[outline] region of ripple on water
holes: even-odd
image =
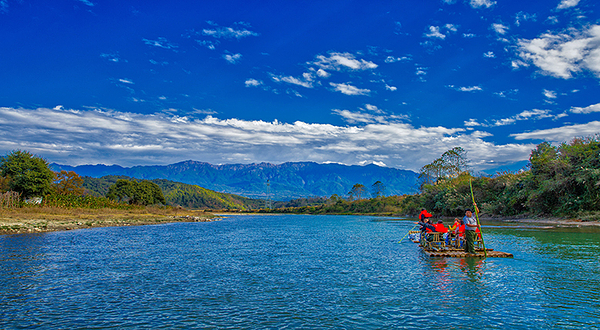
[[[364,217],[290,216],[244,216],[208,223],[187,223],[140,227],[102,228],[69,232],[0,237],[0,299],[0,328],[35,327],[71,328],[336,328],[514,328],[593,327],[598,319],[600,268],[596,254],[600,244],[598,236],[583,232],[561,232],[527,229],[488,228],[485,242],[498,250],[514,253],[515,259],[431,259],[419,251],[416,245],[408,241],[398,244],[398,240],[413,226],[413,222],[395,219]]]

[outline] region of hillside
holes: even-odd
[[[265,202],[261,200],[251,199],[244,197],[231,194],[215,192],[195,185],[186,184],[163,179],[155,179],[151,181],[157,184],[162,190],[168,205],[177,205],[192,209],[254,209],[264,207]],[[119,179],[131,179],[130,177],[124,176],[112,176],[110,175],[99,178],[95,178],[87,176],[83,177],[84,181],[83,186],[88,194],[98,196],[104,196],[108,191],[109,187]]]
[[[399,195],[417,192],[417,172],[381,167],[375,165],[359,166],[350,166],[338,164],[320,164],[312,162],[292,162],[276,165],[267,163],[253,164],[237,164],[213,165],[208,163],[193,161],[185,161],[179,163],[162,166],[145,166],[123,167],[116,165],[109,166],[103,165],[89,165],[73,166],[52,164],[53,170],[63,170],[74,171],[81,176],[88,176],[97,178],[108,175],[122,175],[139,179],[163,179],[195,185],[219,192],[234,194],[251,198],[267,199],[267,181],[270,185],[270,198],[274,200],[286,200],[298,198],[317,196],[330,196],[334,194],[345,197],[354,184],[360,183],[369,188],[377,181],[381,181],[386,186],[385,195]]]

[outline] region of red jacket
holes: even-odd
[[[423,221],[426,218],[432,217],[432,215],[425,210],[421,211],[421,212],[419,216],[419,220]]]
[[[446,227],[445,227],[443,223],[438,223],[433,225],[435,228],[437,233],[438,232],[443,233],[447,233],[448,231]]]

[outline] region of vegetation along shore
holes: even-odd
[[[346,196],[304,198],[285,202],[275,201],[270,205],[260,200],[216,192],[194,185],[164,180],[138,180],[122,176],[108,176],[100,178],[81,177],[72,171],[51,172],[47,161],[26,151],[16,150],[0,158],[0,234],[38,232],[96,227],[151,224],[182,221],[210,221],[216,219],[214,212],[281,213],[310,214],[348,214],[398,216],[415,216],[424,207],[440,218],[459,216],[472,205],[470,190],[471,184],[483,219],[567,226],[600,225],[600,142],[598,136],[577,139],[556,146],[542,142],[531,152],[528,167],[518,171],[475,176],[469,171],[466,151],[459,147],[449,150],[431,163],[422,167],[419,173],[420,184],[418,193],[402,195],[385,196],[385,183],[378,181],[369,187],[356,183]]]

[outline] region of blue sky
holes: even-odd
[[[50,1],[0,0],[0,153],[22,148],[61,164],[101,164],[138,165],[165,164],[191,159],[215,164],[302,161],[370,164],[416,170],[455,146],[464,147],[475,170],[521,167],[535,145],[545,140],[557,143],[600,133],[600,18],[597,1],[579,0],[524,1],[480,0],[379,1],[182,1],[172,2],[76,0]]]

